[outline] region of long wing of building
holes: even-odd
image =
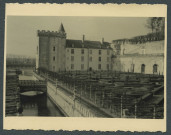
[[[91,41],[85,40],[84,34],[82,40],[80,40],[66,39],[66,34],[63,26],[62,23],[58,31],[54,32],[46,31],[38,31],[39,41],[39,45],[37,48],[37,68],[42,68],[47,70],[56,72],[61,71],[72,71],[79,70],[83,71],[92,70],[111,70],[111,65],[112,51],[113,53],[111,46],[110,48],[110,43],[104,41],[104,39],[103,38],[101,42],[99,41]]]

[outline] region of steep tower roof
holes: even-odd
[[[59,28],[59,32],[64,32],[65,34],[65,30],[63,25],[62,22]]]

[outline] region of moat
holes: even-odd
[[[34,96],[26,96],[20,95],[20,102],[22,106],[23,109],[22,116],[49,116],[64,117],[64,116],[61,112],[56,106],[48,97],[46,93],[43,93],[45,94]],[[22,71],[22,73],[23,74],[19,75],[19,80],[35,80],[34,75],[33,77],[33,72],[32,70],[28,70],[26,71]]]

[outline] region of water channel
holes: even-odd
[[[20,95],[20,101],[23,108],[23,110],[22,115],[25,116],[49,116],[64,117],[64,116],[61,112],[56,106],[49,98],[46,93],[42,95],[34,96],[33,97],[29,96],[26,96]],[[36,79],[33,75],[33,71],[31,70],[23,70],[21,75],[19,75],[19,80],[36,80]]]

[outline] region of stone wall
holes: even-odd
[[[128,42],[129,43],[117,44],[112,44],[111,46],[113,49],[116,55],[134,54],[159,54],[164,53],[165,46],[164,45],[164,40],[160,41],[158,41],[148,42],[142,43],[132,44]]]
[[[156,64],[157,66],[157,74],[161,74],[161,76],[164,72],[164,56],[162,55],[125,55],[123,56],[118,56],[118,57],[113,59],[113,70],[115,71],[132,72],[133,72],[132,67],[133,65],[131,64],[134,64],[134,72],[137,73],[141,73],[141,65],[144,64],[145,66],[145,74],[153,74],[153,65]]]
[[[49,48],[49,70],[52,71],[58,72],[59,71],[64,71],[65,69],[65,50],[66,38],[54,37],[50,37]]]
[[[45,36],[40,36],[39,39],[39,58],[38,56],[39,60],[39,67],[43,68],[48,70],[49,66],[48,67],[49,63],[49,50],[48,52],[49,48],[48,46],[49,44],[49,37]]]
[[[76,99],[74,102],[73,98],[74,97],[70,95],[70,96],[65,93],[59,88],[56,89],[55,85],[51,84],[53,83],[48,82],[47,85],[47,93],[50,98],[57,106],[63,113],[65,116],[74,117],[95,117],[95,115],[92,111],[82,104],[80,104]]]
[[[164,53],[164,41],[156,41],[152,42],[148,42],[139,44],[125,44],[121,45],[121,55],[128,54],[159,54]]]
[[[113,46],[116,53],[115,54],[115,58],[113,58],[112,63],[113,63],[112,66],[113,70],[117,71],[128,72],[132,72],[141,73],[141,67],[143,63],[145,66],[145,74],[154,74],[153,67],[156,63],[157,67],[157,72],[154,73],[157,74],[163,74],[164,72],[164,60],[165,52],[164,54],[165,47],[164,40],[161,41],[155,41],[142,43],[132,44],[128,42],[129,43],[125,43],[118,45]]]

